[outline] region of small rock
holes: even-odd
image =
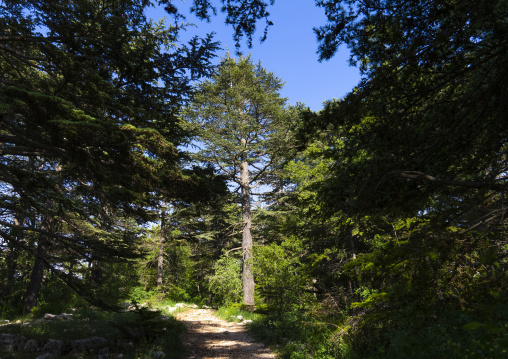
[[[253,323],[253,321],[251,320],[244,320],[243,323],[248,324]]]
[[[123,349],[126,349],[133,348],[133,344],[130,340],[126,339],[117,339],[116,344],[119,347]]]
[[[39,348],[38,344],[36,340],[31,339],[26,342],[23,349],[26,352],[35,352],[39,350]]]
[[[243,321],[244,319],[244,317],[240,315],[239,314],[236,318],[240,321]]]
[[[45,353],[37,357],[35,358],[37,359],[53,359],[56,357],[52,354],[48,353]]]
[[[56,317],[60,318],[58,319],[65,320],[71,320],[73,315],[72,314],[62,313]]]
[[[48,320],[52,320],[57,318],[57,315],[52,314],[48,313],[47,312],[44,316],[44,319]]]
[[[62,340],[54,339],[49,339],[47,343],[43,346],[42,351],[45,353],[49,353],[57,356],[58,355],[60,354],[64,343],[63,342]]]
[[[86,339],[74,340],[70,343],[72,348],[71,353],[75,354],[84,351],[89,351],[87,352],[93,351],[107,347],[108,343],[106,339],[99,337],[91,337]],[[108,350],[109,353],[109,347]]]
[[[0,344],[4,343],[4,350],[6,350],[10,352],[16,350],[22,350],[24,347],[26,342],[26,338],[24,336],[13,334],[4,334],[0,335]]]
[[[11,334],[4,333],[0,333],[0,343],[11,343],[13,339],[14,336]]]
[[[117,357],[117,359],[123,359],[124,357],[124,355],[122,354],[118,354]]]

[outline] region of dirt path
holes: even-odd
[[[191,309],[184,312],[175,314],[176,318],[187,326],[188,331],[182,338],[189,352],[188,359],[239,359],[276,358],[276,356],[267,349],[260,343],[256,343],[243,323],[227,322],[219,318],[214,315],[215,310],[207,309]]]

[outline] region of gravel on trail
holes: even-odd
[[[261,343],[255,342],[244,323],[228,322],[219,318],[214,315],[215,310],[207,309],[189,309],[187,311],[175,314],[176,319],[180,321],[186,325],[188,330],[182,337],[183,342],[187,348],[188,352],[187,359],[241,359],[276,358],[276,356]]]

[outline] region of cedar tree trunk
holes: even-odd
[[[250,191],[248,161],[242,161],[240,172],[241,184],[241,199],[243,223],[242,239],[243,259],[243,266],[242,279],[244,304],[254,306],[254,286],[255,288],[254,278],[252,270],[253,246],[251,230],[252,225],[251,218]]]
[[[25,294],[24,301],[24,310],[25,314],[30,313],[32,309],[36,306],[37,302],[37,298],[42,285],[43,280],[45,275],[46,265],[44,260],[47,255],[49,243],[46,233],[40,233],[36,252],[36,256],[31,275],[29,284]],[[47,223],[43,223],[42,228],[43,231],[49,230],[48,229]]]
[[[166,231],[165,226],[165,208],[163,207],[161,211],[161,227],[160,234],[159,251],[157,261],[157,288],[161,288],[162,287],[163,275],[163,256],[164,252],[165,234]]]

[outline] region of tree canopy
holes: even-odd
[[[373,355],[382,347],[386,357],[399,357],[404,354],[414,357],[430,356],[443,357],[486,355],[491,348],[500,353],[505,348],[500,335],[492,335],[487,346],[476,342],[469,348],[462,347],[463,343],[482,335],[468,323],[479,323],[476,329],[488,322],[498,329],[502,326],[500,317],[489,315],[489,308],[506,306],[503,299],[506,261],[506,207],[504,201],[506,186],[508,122],[506,116],[507,77],[506,29],[508,9],[505,2],[406,1],[321,1],[330,23],[316,30],[320,44],[321,59],[331,58],[343,43],[352,51],[351,61],[360,66],[365,78],[344,99],[330,102],[302,128],[302,133],[314,132],[311,147],[324,136],[326,146],[317,154],[331,163],[329,171],[320,182],[307,187],[316,190],[319,214],[329,221],[347,224],[337,228],[346,244],[348,240],[357,247],[355,259],[352,252],[337,274],[345,287],[349,277],[362,295],[350,307],[360,324],[350,331],[349,337],[356,351],[366,356]],[[468,331],[461,338],[453,337],[453,325]],[[330,251],[339,247],[323,238],[323,242]],[[440,340],[430,337],[429,331],[440,332]],[[407,337],[409,332],[414,333],[418,340]],[[328,266],[337,265],[338,261],[330,260]]]
[[[359,66],[364,78],[344,99],[328,101],[320,112],[290,107],[280,95],[282,80],[247,58],[224,57],[215,69],[209,62],[218,46],[210,36],[179,45],[177,36],[182,27],[148,22],[143,12],[151,1],[78,1],[4,1],[0,6],[0,298],[9,299],[12,307],[21,295],[27,312],[33,309],[44,279],[60,289],[62,280],[90,300],[99,293],[117,303],[122,299],[158,301],[165,297],[228,305],[240,299],[240,269],[243,273],[244,303],[258,308],[260,333],[277,345],[282,358],[505,358],[508,351],[507,222],[506,197],[508,164],[508,3],[504,0],[485,1],[316,0],[329,21],[316,29],[320,61],[328,60],[345,46],[351,51],[351,64]],[[271,26],[268,9],[275,1],[194,1],[191,10],[208,21],[221,4],[238,44],[244,35],[249,45],[260,20]],[[262,208],[252,208],[252,201],[264,185],[277,189]],[[139,224],[151,219],[163,203],[161,226],[148,230]],[[172,17],[182,18],[172,1],[158,1]],[[181,153],[177,146],[185,142],[201,147],[198,153]],[[236,250],[242,233],[242,259]],[[230,182],[230,193],[225,193],[224,178]],[[208,78],[192,87],[192,82],[203,76]],[[137,270],[125,270],[125,259]]]
[[[192,185],[194,179],[184,175],[179,167],[180,156],[176,147],[187,136],[178,124],[176,113],[189,97],[191,90],[190,81],[206,74],[211,70],[210,60],[217,45],[210,36],[204,39],[193,38],[188,45],[175,46],[180,27],[149,23],[144,14],[148,1],[105,2],[87,1],[4,1],[0,8],[2,31],[0,38],[1,99],[0,112],[2,209],[1,228],[3,243],[11,252],[28,251],[68,283],[80,281],[66,267],[75,265],[84,260],[131,257],[128,242],[136,238],[123,231],[121,217],[132,216],[140,220],[148,220],[146,209],[156,200],[150,193],[159,192],[171,198],[190,191],[183,189]],[[67,249],[57,255],[36,251],[43,237],[49,242],[47,247],[60,245]],[[121,230],[115,239],[105,240],[104,236],[115,235],[114,229]],[[39,239],[30,239],[31,233],[39,235]]]

